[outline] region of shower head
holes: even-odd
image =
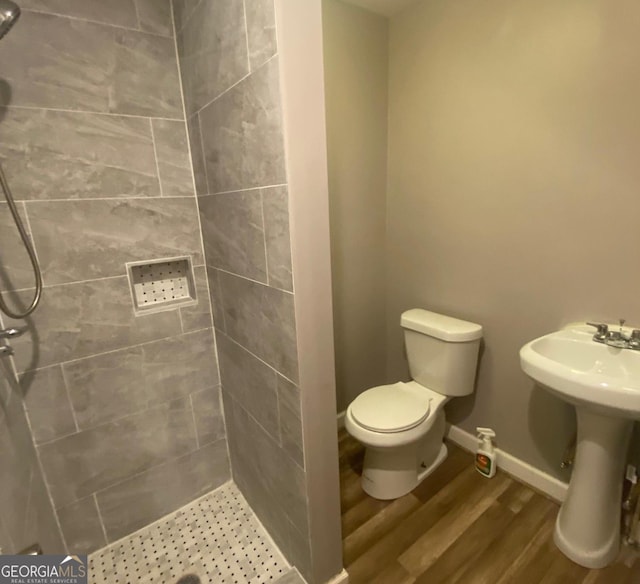
[[[17,20],[20,15],[20,10],[19,6],[10,0],[0,0],[0,39],[4,37]]]

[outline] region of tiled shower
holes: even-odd
[[[277,43],[273,0],[20,0],[22,17],[0,46],[0,157],[42,267],[45,289],[41,305],[27,321],[2,320],[2,327],[28,325],[28,333],[11,342],[15,354],[3,379],[0,437],[0,548],[13,554],[38,541],[46,553],[93,553],[175,514],[233,482],[288,562],[305,575],[311,567],[307,477],[303,447],[287,183]],[[135,313],[127,263],[163,261],[188,257],[196,302],[169,304],[164,310]],[[0,207],[0,287],[15,304],[26,303],[34,291],[29,264],[4,203]]]

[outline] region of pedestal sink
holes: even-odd
[[[554,394],[575,406],[577,413],[577,448],[568,493],[558,515],[555,528],[554,541],[563,553],[577,563],[589,568],[602,568],[615,560],[620,544],[620,515],[624,469],[633,421],[640,418],[640,351],[610,347],[593,341],[593,329],[578,324],[528,342],[520,351],[521,367],[528,376]]]

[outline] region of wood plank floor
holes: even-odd
[[[339,434],[343,543],[344,562],[352,584],[538,584],[640,584],[640,563],[637,553],[624,547],[615,563],[604,570],[588,570],[568,560],[553,544],[553,527],[558,508],[557,504],[499,471],[493,479],[486,479],[474,470],[472,455],[450,444],[448,458],[437,470],[412,492],[395,501],[378,501],[366,495],[359,486],[364,450],[357,442],[343,430]]]

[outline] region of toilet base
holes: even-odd
[[[443,442],[445,422],[443,412],[438,410],[433,426],[420,440],[399,446],[389,447],[377,447],[367,446],[365,454],[361,484],[364,491],[372,497],[382,500],[389,500],[398,498],[410,492],[437,468],[447,458],[447,447]]]
[[[436,457],[429,463],[420,463],[419,468],[416,462],[416,444],[411,444],[400,448],[384,449],[367,448],[361,482],[363,490],[371,497],[382,500],[390,500],[399,498],[412,491],[447,458],[448,452],[445,444],[441,443]]]

